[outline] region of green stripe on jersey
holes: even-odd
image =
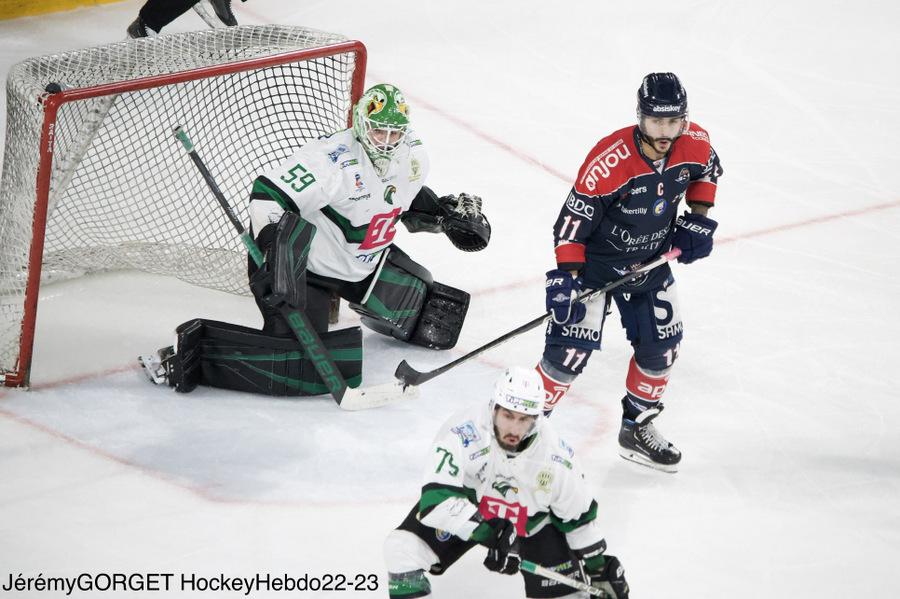
[[[344,236],[345,240],[349,243],[361,244],[364,240],[368,229],[369,223],[359,226],[355,226],[345,217],[340,214],[330,206],[325,206],[320,211],[340,229]]]
[[[447,499],[458,497],[465,498],[477,506],[477,498],[475,490],[463,487],[458,487],[433,483],[423,486],[419,504],[419,512],[423,517],[435,507]]]
[[[284,210],[294,212],[299,214],[299,210],[297,206],[291,198],[275,184],[265,176],[260,176],[254,181],[251,193],[251,198],[268,199],[277,202]]]
[[[557,529],[564,533],[569,533],[595,519],[597,515],[598,507],[597,501],[593,500],[588,510],[576,519],[574,520],[563,521],[553,514],[550,514],[551,521]]]

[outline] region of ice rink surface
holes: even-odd
[[[418,368],[436,367],[528,320],[543,310],[542,273],[553,265],[551,225],[585,154],[599,138],[634,121],[635,91],[647,71],[675,71],[689,92],[692,119],[708,130],[725,169],[712,215],[720,224],[711,258],[675,268],[686,331],[658,427],[684,451],[681,471],[671,476],[623,461],[615,448],[629,347],[614,315],[607,323],[605,342],[552,420],[576,449],[595,491],[610,552],[622,558],[634,598],[888,598],[900,595],[895,569],[900,553],[900,393],[896,384],[900,279],[900,182],[896,176],[900,113],[899,5],[888,1],[780,2],[532,2],[348,2],[251,0],[234,8],[241,24],[276,23],[306,25],[364,41],[369,51],[368,82],[391,81],[407,92],[416,128],[428,146],[433,170],[428,184],[440,193],[480,193],[494,228],[491,246],[479,254],[460,254],[443,237],[399,234],[397,243],[429,267],[437,279],[472,292],[472,306],[457,349],[439,354],[405,347],[366,333],[366,383],[385,382],[404,357]],[[425,385],[417,401],[359,414],[341,412],[329,398],[282,400],[204,389],[185,396],[151,386],[135,368],[135,356],[169,343],[175,325],[196,315],[256,326],[260,320],[252,301],[140,273],[113,273],[47,286],[41,295],[31,391],[0,390],[0,589],[12,578],[108,572],[168,572],[209,576],[379,574],[378,592],[258,593],[253,596],[386,596],[381,543],[417,498],[425,453],[445,415],[468,402],[486,401],[493,379],[508,364],[534,365],[542,349],[541,332],[533,331]],[[141,4],[132,1],[0,23],[2,69],[28,57],[121,40]],[[520,580],[488,573],[475,550],[442,577],[431,577],[436,597],[522,597]],[[191,12],[167,31],[199,30],[203,23]],[[154,596],[161,593],[76,593],[72,596]],[[345,308],[342,325],[357,319]],[[23,592],[12,597],[55,595]]]

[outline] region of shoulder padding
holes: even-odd
[[[634,131],[637,126],[630,126],[619,130],[599,141],[589,153],[579,171],[574,187],[576,192],[584,195],[597,196],[610,195],[634,177],[650,172],[650,168],[641,157],[634,140]]]
[[[668,165],[673,165],[687,163],[695,163],[704,165],[709,161],[711,148],[709,136],[705,129],[692,122],[689,127],[688,131],[681,136],[675,143]]]

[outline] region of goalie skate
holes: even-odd
[[[619,435],[619,454],[625,459],[648,467],[667,472],[677,472],[677,468],[681,458],[681,452],[671,443],[667,441],[655,427],[652,421],[659,415],[663,408],[661,403],[657,408],[647,409],[633,421],[623,417]]]
[[[144,372],[151,382],[157,385],[165,385],[169,384],[169,363],[175,354],[173,346],[167,346],[153,353],[139,356],[138,360]]]

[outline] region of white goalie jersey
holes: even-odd
[[[424,525],[451,533],[465,540],[470,538],[478,523],[473,517],[479,511],[484,519],[504,518],[513,522],[520,537],[532,536],[546,526],[555,526],[566,535],[570,547],[577,550],[599,543],[603,538],[596,524],[597,505],[575,459],[574,450],[561,439],[545,418],[538,418],[536,432],[527,448],[511,457],[496,442],[489,408],[482,404],[475,408],[457,413],[445,423],[432,446],[420,503],[420,521]]]
[[[412,131],[408,132],[401,147],[397,149],[389,168],[383,176],[378,174],[363,147],[348,129],[308,143],[282,164],[258,177],[254,183],[249,210],[252,230],[255,236],[267,224],[277,222],[286,209],[296,212],[317,228],[308,257],[308,269],[315,274],[351,282],[360,281],[375,270],[384,250],[392,243],[400,215],[407,210],[422,187],[429,168],[427,156],[418,137]]]

